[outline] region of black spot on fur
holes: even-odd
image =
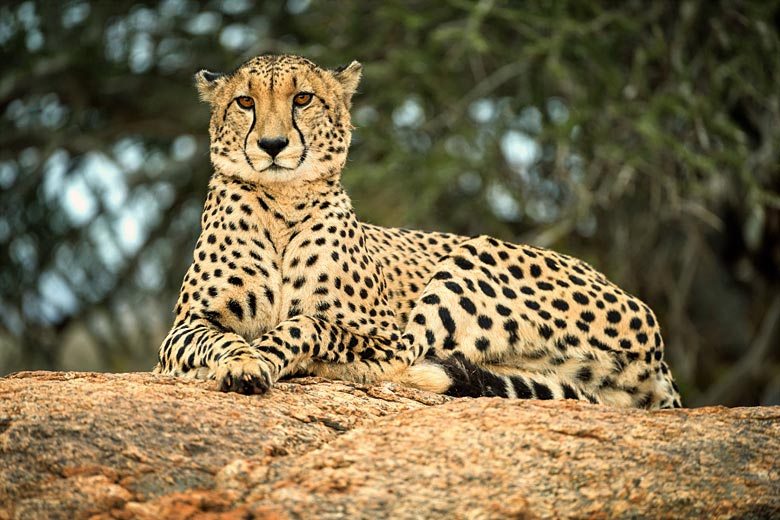
[[[457,256],[453,258],[454,263],[460,268],[464,270],[469,270],[473,268],[474,266],[475,265],[471,262],[460,256]]]
[[[439,316],[446,331],[451,335],[453,334],[456,328],[455,322],[454,322],[448,309],[444,307],[439,307]]]
[[[529,399],[533,398],[533,394],[529,386],[525,383],[521,377],[517,376],[513,376],[509,378],[518,398],[523,399]]]
[[[508,269],[510,273],[514,278],[518,279],[522,279],[523,277],[523,273],[522,269],[518,266],[513,264],[514,265],[510,265]]]
[[[553,331],[549,326],[545,324],[539,327],[538,330],[540,334],[543,337],[548,340],[552,337]]]
[[[496,261],[495,260],[490,254],[486,252],[483,252],[479,254],[479,260],[488,265],[494,266],[496,265]]]
[[[576,375],[577,379],[583,382],[583,383],[587,383],[591,381],[593,376],[591,368],[587,366],[583,366],[577,371]]]
[[[496,305],[496,310],[500,316],[509,316],[511,313],[511,309],[501,304]]]
[[[430,305],[439,304],[440,302],[440,298],[435,294],[429,294],[422,298],[422,302]]]
[[[478,323],[479,327],[483,329],[488,330],[492,328],[493,322],[491,318],[485,315],[480,315],[478,318]]]
[[[589,302],[589,298],[585,295],[582,293],[578,292],[574,292],[572,296],[575,302],[576,302],[582,305],[587,305]]]
[[[457,284],[458,283],[451,281],[447,281],[449,282],[445,282],[445,287],[451,291],[452,292],[459,295],[464,293],[462,292],[464,292],[461,286]]]
[[[484,396],[507,397],[506,387],[504,379],[499,376],[480,367],[467,359],[460,353],[456,353],[444,360],[436,360],[445,370],[451,381],[450,387],[444,393],[455,397],[479,397]]]
[[[569,385],[564,383],[561,385],[563,390],[565,400],[566,399],[578,399],[579,397],[578,393]]]
[[[466,297],[461,297],[459,301],[460,306],[467,312],[472,315],[476,314],[476,308],[472,300]]]
[[[481,280],[478,283],[478,284],[483,293],[487,296],[492,298],[496,296],[496,295],[495,291],[491,285]]]
[[[241,304],[237,301],[233,299],[229,299],[227,303],[228,309],[235,315],[238,320],[243,320],[244,313]]]
[[[488,339],[483,337],[481,337],[476,340],[475,345],[475,346],[480,352],[484,352],[488,350],[490,346],[490,343]]]
[[[549,387],[543,384],[532,381],[532,385],[534,390],[534,392],[537,398],[543,400],[548,400],[553,398],[553,394]]]

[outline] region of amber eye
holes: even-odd
[[[305,106],[311,102],[313,95],[310,93],[300,93],[295,96],[293,100],[295,105],[299,107]]]
[[[253,107],[254,105],[254,101],[251,97],[247,96],[240,96],[236,98],[236,102],[237,102],[239,106],[245,109],[249,109]]]

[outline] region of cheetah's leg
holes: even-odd
[[[196,321],[181,323],[172,328],[160,348],[157,367],[153,370],[158,373],[217,380],[219,389],[223,391],[235,391],[247,394],[266,392],[272,382],[268,374],[273,373],[257,350],[249,345],[244,338],[237,334],[219,331],[207,324]]]
[[[602,403],[600,395],[584,382],[596,380],[611,370],[612,360],[606,353],[600,358],[587,350],[577,349],[550,335],[549,326],[523,303],[528,297],[522,294],[526,274],[519,269],[508,269],[502,265],[497,248],[488,237],[479,237],[465,242],[440,263],[410,314],[410,319],[404,333],[412,342],[426,345],[426,356],[435,358],[451,380],[450,387],[439,391],[454,395],[490,395],[531,398],[575,398]]]
[[[250,344],[264,357],[270,370],[267,377],[273,382],[284,376],[304,371],[319,376],[366,383],[382,380],[404,381],[406,370],[422,353],[422,347],[413,347],[395,332],[371,336],[360,335],[340,326],[321,319],[307,316],[297,316],[283,322]]]
[[[295,373],[300,369],[316,375],[365,383],[381,380],[391,380],[405,383],[406,368],[422,353],[422,347],[412,348],[395,333],[372,337],[355,334],[342,327],[316,318],[297,316],[280,324],[250,343],[237,334],[219,331],[206,324],[195,322],[182,323],[172,329],[160,348],[159,361],[154,371],[158,373],[217,380],[218,388],[223,391],[235,391],[246,394],[265,393],[278,378]]]

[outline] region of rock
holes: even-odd
[[[734,518],[768,518],[780,516],[780,407],[714,408],[654,412],[615,409],[571,401],[523,401],[493,398],[455,399],[388,384],[368,386],[310,378],[279,383],[265,396],[247,396],[215,392],[211,384],[143,373],[117,374],[26,372],[0,379],[0,519],[35,518],[156,519],[160,518],[263,519],[322,518],[457,518],[468,519],[569,517],[588,518]]]

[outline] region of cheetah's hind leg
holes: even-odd
[[[580,359],[579,355],[562,353],[554,338],[544,337],[549,327],[525,306],[522,291],[531,283],[518,266],[510,263],[510,255],[518,255],[511,244],[505,244],[488,237],[477,237],[464,242],[441,262],[411,312],[403,337],[409,342],[424,346],[425,362],[418,362],[409,368],[405,383],[415,387],[429,389],[455,396],[493,396],[546,399],[568,398],[599,402],[599,398],[578,382],[571,372],[571,367],[594,362]]]

